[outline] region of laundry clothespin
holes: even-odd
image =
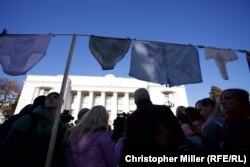
[[[201,48],[205,48],[205,46],[201,45],[197,45],[197,47],[203,49]]]
[[[4,28],[1,34],[1,36],[3,36],[7,34],[7,30],[8,29]]]

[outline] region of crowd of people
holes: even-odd
[[[138,155],[146,155],[180,153],[197,153],[216,152],[220,153],[235,152],[237,153],[250,151],[250,111],[249,94],[246,90],[240,89],[227,89],[223,90],[218,101],[209,98],[199,99],[194,106],[178,106],[174,114],[169,106],[161,105],[156,105],[151,102],[150,95],[147,89],[140,88],[134,91],[134,101],[137,107],[135,111],[130,114],[123,113],[118,115],[113,124],[115,129],[111,130],[109,123],[109,115],[105,107],[100,105],[93,106],[91,109],[84,108],[79,111],[76,121],[71,115],[69,111],[65,110],[61,115],[57,133],[51,166],[56,167],[70,167],[105,166],[109,167],[122,166],[126,166],[125,156],[129,154]],[[15,115],[4,123],[0,128],[0,167],[6,167],[24,166],[29,167],[41,167],[45,165],[46,157],[48,150],[54,120],[59,101],[60,94],[56,92],[52,92],[45,96],[37,97],[33,104],[27,105],[19,114]]]

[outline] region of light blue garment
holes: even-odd
[[[48,34],[49,35],[26,35],[8,36],[4,36],[0,38],[0,64],[2,64],[3,69],[6,74],[15,76],[19,75],[23,75],[25,74],[33,67],[44,57],[52,35]]]
[[[173,86],[181,85],[185,84],[198,83],[202,82],[199,58],[198,52],[196,48],[190,45],[181,45],[155,42],[139,41],[137,40],[132,42],[132,51],[130,69],[129,75],[138,79],[151,82]]]

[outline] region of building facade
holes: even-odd
[[[188,103],[186,93],[185,86],[179,86],[170,88],[163,85],[156,84],[131,78],[124,78],[116,77],[110,74],[103,77],[91,76],[69,76],[67,80],[64,96],[64,102],[61,110],[69,110],[76,120],[78,113],[80,109],[85,108],[90,108],[96,105],[104,105],[109,113],[110,117],[109,123],[112,125],[114,120],[117,116],[117,114],[125,112],[125,113],[129,113],[133,112],[136,108],[134,101],[133,94],[135,90],[142,87],[147,89],[149,91],[151,99],[154,104],[162,104],[171,106],[173,113],[179,105],[188,106]],[[42,95],[47,95],[48,93],[53,91],[60,92],[63,76],[52,76],[32,75],[28,75],[24,83],[23,90],[22,90],[18,104],[16,108],[15,114],[19,112],[25,105],[33,103],[33,101],[37,96]]]

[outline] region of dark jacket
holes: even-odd
[[[11,129],[13,124],[20,118],[25,115],[32,113],[33,109],[34,111],[34,106],[31,104],[29,104],[25,106],[20,112],[21,113],[12,116],[7,120],[4,122],[0,128],[0,143],[2,143],[6,138]]]
[[[45,164],[47,154],[49,145],[54,118],[46,113],[42,106],[36,108],[32,114],[26,115],[17,120],[14,124],[5,142],[0,145],[0,156],[1,160],[0,165],[2,167],[13,167],[17,166],[35,167],[33,166],[39,167],[43,167]],[[55,145],[53,161],[52,166],[62,166],[63,160],[59,160],[63,154],[61,154],[64,146],[62,142],[61,142],[63,138],[65,129],[64,125],[61,122],[58,129],[58,133]],[[35,119],[35,123],[33,123]],[[65,157],[62,158],[65,159]]]
[[[124,145],[123,153],[127,154],[132,153],[144,153],[142,154],[151,153],[155,153],[172,151],[176,151],[180,145],[184,143],[185,136],[179,124],[177,119],[169,107],[162,105],[153,105],[150,100],[141,100],[137,105],[137,109],[127,118],[126,123],[126,139]]]
[[[239,107],[239,108],[231,112],[231,114],[227,117],[224,125],[225,131],[225,140],[223,148],[226,151],[237,151],[241,152],[244,151],[249,152],[250,150],[250,103],[249,103]]]

